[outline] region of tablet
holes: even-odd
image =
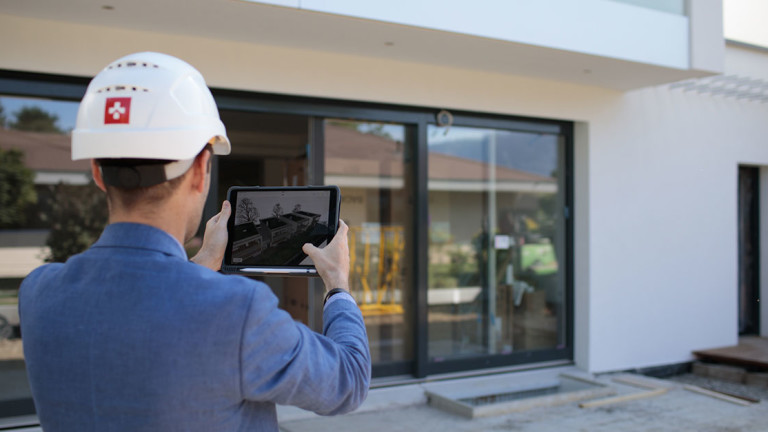
[[[340,193],[338,186],[307,186],[303,187],[231,187],[227,194],[233,211],[228,222],[228,242],[221,272],[253,276],[281,275],[288,276],[318,276],[313,263],[301,249],[306,242],[322,248],[332,239],[338,228]]]

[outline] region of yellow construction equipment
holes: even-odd
[[[401,260],[403,256],[405,244],[403,227],[398,226],[380,227],[374,228],[358,226],[350,227],[349,234],[350,262],[350,289],[357,300],[364,316],[370,316],[396,314],[403,314],[403,308],[400,300],[397,295],[398,291],[402,294]],[[374,258],[377,262],[376,273],[372,276],[371,271]],[[359,252],[358,247],[362,248],[362,260],[358,259]],[[361,296],[358,291],[358,286],[363,291]]]

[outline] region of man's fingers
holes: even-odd
[[[339,227],[337,231],[337,232],[332,240],[332,244],[334,242],[342,242],[342,241],[346,242],[346,238],[348,230],[348,226],[347,225],[344,221],[340,219],[339,222]]]
[[[337,232],[332,240],[328,245],[329,246],[336,243],[342,242],[346,242],[348,227],[343,220],[339,220],[339,227]],[[310,251],[313,253],[320,249],[309,243],[307,243],[302,246],[302,250],[308,255],[311,255]]]

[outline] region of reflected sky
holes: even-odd
[[[495,154],[493,155],[496,165],[549,177],[554,175],[558,162],[558,150],[559,136],[555,134],[494,129],[451,126],[451,128],[428,125],[428,145],[430,153],[437,153],[488,163],[491,157],[489,144],[495,143]]]
[[[68,132],[72,130],[75,126],[79,102],[65,101],[58,101],[43,99],[14,97],[8,96],[0,96],[0,104],[4,109],[4,113],[7,122],[15,121],[15,113],[24,107],[37,107],[49,113],[57,116],[58,120],[56,124],[62,131]]]

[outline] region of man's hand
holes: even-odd
[[[221,268],[221,264],[223,259],[228,238],[227,227],[227,222],[231,214],[230,202],[224,200],[221,211],[207,222],[201,248],[191,261],[217,271]]]
[[[330,243],[322,249],[320,249],[309,243],[304,244],[302,249],[312,260],[325,285],[326,291],[336,288],[349,289],[349,264],[350,260],[347,234],[348,232],[348,227],[344,221],[340,219],[338,231]]]

